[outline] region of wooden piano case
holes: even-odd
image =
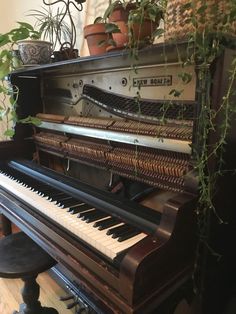
[[[0,206],[2,213],[17,225],[55,258],[59,262],[55,272],[83,301],[88,312],[105,313],[159,313],[172,313],[177,301],[186,295],[185,287],[189,288],[196,258],[197,222],[195,210],[197,198],[197,179],[194,173],[191,145],[196,139],[197,91],[197,78],[194,67],[188,69],[193,75],[193,80],[179,102],[185,107],[183,125],[179,127],[175,109],[168,111],[167,127],[163,128],[158,122],[162,102],[169,90],[176,85],[178,66],[176,50],[170,45],[165,47],[169,66],[166,68],[161,44],[140,52],[140,59],[138,63],[138,74],[132,72],[128,55],[121,53],[112,53],[97,58],[89,57],[32,68],[22,69],[12,74],[11,81],[19,87],[18,113],[20,117],[39,115],[43,122],[39,127],[17,124],[14,141],[0,143],[1,161],[23,158],[28,161],[10,162],[14,169],[23,173],[28,169],[31,177],[36,177],[73,196],[80,196],[94,206],[99,206],[117,217],[123,217],[136,226],[140,224],[139,209],[153,214],[153,219],[158,215],[160,221],[153,227],[149,214],[147,225],[152,225],[151,230],[146,237],[123,253],[116,261],[107,259],[81,239],[76,237],[20,200],[0,188]],[[141,85],[141,115],[136,111],[134,98]],[[185,44],[181,44],[179,49],[185,54]],[[219,61],[223,77],[227,75]],[[223,60],[232,53],[226,50]],[[140,158],[139,163],[135,161],[137,154]],[[228,204],[232,205],[230,193]],[[219,78],[217,70],[215,80]],[[158,137],[154,128],[158,128]],[[216,93],[216,85],[212,93]],[[234,163],[229,156],[229,162]]]

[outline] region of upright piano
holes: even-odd
[[[0,212],[18,226],[59,262],[55,272],[67,285],[83,305],[87,313],[155,313],[162,304],[188,283],[191,278],[196,258],[197,222],[195,211],[198,191],[198,179],[195,173],[192,148],[197,142],[199,102],[197,70],[191,64],[183,69],[192,78],[186,85],[181,79],[182,64],[179,55],[186,57],[188,51],[184,43],[178,47],[160,44],[141,50],[134,66],[127,52],[115,52],[96,57],[84,57],[74,60],[23,68],[10,74],[11,83],[19,88],[18,107],[17,111],[20,118],[31,116],[40,119],[39,125],[16,124],[14,140],[0,142]],[[223,94],[232,52],[228,49],[216,63],[212,91],[218,101]],[[176,97],[176,90],[183,91]]]

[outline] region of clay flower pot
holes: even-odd
[[[131,26],[132,32],[132,38],[129,38],[128,22],[130,11],[135,9],[136,7],[135,3],[131,3],[124,8],[122,5],[118,5],[113,11],[109,17],[109,22],[114,23],[119,27],[121,33],[113,33],[112,35],[117,47],[123,48],[127,46],[131,39],[139,44],[139,42],[143,42],[145,39],[150,38],[152,34],[157,27],[160,22],[156,23],[145,17],[142,23],[135,23]]]
[[[50,42],[38,40],[21,40],[17,42],[20,55],[20,57],[24,65],[44,64],[52,62],[51,61],[52,49],[52,45]]]
[[[131,5],[127,5],[126,10],[122,5],[118,5],[113,11],[109,17],[109,22],[112,23],[116,24],[119,28],[120,29],[120,33],[113,33],[113,39],[116,44],[116,47],[121,49],[125,47],[125,46],[128,42],[128,27],[127,25],[128,21],[129,11],[135,7],[134,4],[129,4]]]
[[[103,23],[94,23],[96,24],[91,24],[84,27],[84,36],[87,41],[89,51],[90,55],[99,55],[105,53],[108,46],[109,46],[108,42],[109,38],[109,34],[106,33],[105,24]],[[105,42],[101,45],[100,44],[101,42]]]

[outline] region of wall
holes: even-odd
[[[31,19],[28,17],[26,17],[27,11],[31,9],[32,7],[32,3],[31,1],[23,0],[20,1],[16,0],[8,0],[6,1],[1,1],[0,4],[0,10],[1,14],[0,23],[0,33],[4,33],[6,32],[16,25],[16,21],[22,21],[27,19],[30,22]],[[34,0],[33,3],[33,8],[37,9],[41,7],[40,6],[42,2],[42,0]]]
[[[0,1],[0,10],[1,14],[0,19],[0,33],[4,33],[16,26],[16,21],[25,21],[34,24],[34,18],[27,16],[27,15],[31,9],[40,9],[44,5],[42,0],[36,0],[32,1],[24,0],[9,0],[7,1]],[[104,9],[108,4],[109,0],[102,0],[98,1],[94,0],[87,0],[83,5],[83,11],[79,12],[71,6],[74,19],[77,31],[77,47],[80,51],[80,55],[83,56],[88,55],[88,51],[86,42],[83,37],[83,26],[89,23],[92,23],[97,16],[101,16]],[[60,4],[54,6],[55,10],[59,6],[60,8],[64,5]]]

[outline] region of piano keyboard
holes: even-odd
[[[48,185],[27,177],[28,180],[17,179],[13,173],[13,175],[0,171],[0,186],[18,198],[39,211],[40,213],[54,221],[65,229],[69,231],[75,236],[84,241],[107,257],[112,260],[119,254],[137,243],[148,235],[135,228],[123,222],[117,218],[111,216],[103,211],[70,196]]]

